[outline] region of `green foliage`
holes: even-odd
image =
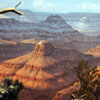
[[[18,94],[21,90],[22,88],[23,90],[23,86],[22,83],[21,83],[17,80],[13,82],[14,81],[10,78],[7,78],[3,80],[0,84],[0,100],[19,100],[17,98]]]
[[[100,100],[99,97],[100,99],[100,75],[96,73],[98,72],[98,71],[96,67],[92,69],[91,68],[86,61],[80,61],[77,68],[76,69],[77,77],[80,81],[81,85],[81,87],[78,94],[79,96],[83,94],[87,94],[87,98],[85,99],[90,100]]]

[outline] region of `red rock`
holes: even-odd
[[[20,57],[18,57],[14,59],[8,60],[4,62],[0,65],[0,80],[4,79],[4,78],[9,76],[13,78],[14,80],[17,79],[23,83],[26,89],[27,88],[32,90],[30,90],[24,89],[19,96],[20,100],[35,100],[39,95],[40,99],[42,95],[43,99],[46,94],[46,96],[45,100],[46,100],[49,95],[50,99],[51,99],[55,96],[56,92],[69,86],[70,83],[76,80],[75,77],[73,79],[73,75],[68,76],[68,77],[66,80],[63,76],[64,72],[66,72],[65,67],[67,64],[67,69],[70,67],[75,67],[78,61],[83,59],[86,60],[90,59],[89,60],[93,59],[89,56],[82,54],[77,51],[73,50],[67,50],[55,48],[52,44],[47,41],[41,41],[37,44],[36,44],[35,48],[32,52]],[[34,92],[34,96],[33,94]],[[26,95],[23,95],[24,94]]]

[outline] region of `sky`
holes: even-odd
[[[29,9],[35,12],[44,12],[57,13],[61,13],[76,12],[83,12],[96,13],[100,13],[100,0],[0,0],[0,9],[2,9],[8,7],[13,7],[20,1],[22,1],[22,4],[17,8],[20,9]]]

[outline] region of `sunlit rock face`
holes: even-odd
[[[86,52],[85,53],[85,54],[89,54],[94,56],[95,57],[100,57],[100,46],[96,46],[96,47],[90,49]]]
[[[78,61],[82,60],[82,59],[90,61],[94,58],[91,56],[85,55],[75,50],[68,50],[55,48],[50,42],[42,40],[36,44],[34,50],[31,52],[23,56],[22,56],[12,59],[5,61],[0,65],[0,81],[1,81],[6,77],[12,77],[14,81],[16,79],[17,79],[21,82],[22,82],[25,88],[20,92],[19,96],[19,100],[36,100],[37,97],[49,98],[50,100],[55,96],[56,92],[69,86],[72,82],[76,80],[76,79],[74,74],[70,74],[67,78],[64,78],[63,75],[66,71],[69,72],[71,67],[72,69],[77,66]],[[44,96],[45,95],[47,96]]]
[[[3,62],[0,66],[0,76],[1,80],[5,77],[10,76],[14,78],[15,79],[19,79],[22,83],[23,81],[24,86],[30,88],[42,90],[47,89],[54,89],[61,88],[68,85],[71,82],[67,82],[63,77],[63,75],[65,71],[65,66],[67,65],[73,67],[75,67],[76,63],[80,60],[82,59],[89,60],[87,59],[91,60],[92,56],[87,56],[78,52],[74,50],[68,50],[58,49],[53,46],[50,42],[43,40],[36,44],[35,48],[32,52],[20,57]]]
[[[54,48],[52,44],[47,41],[41,40],[43,41],[41,41],[35,46],[34,53],[41,56],[48,56],[52,55],[52,54],[54,50]]]
[[[2,66],[0,67],[4,67],[0,73],[1,77],[2,76],[1,78],[8,76],[15,76],[12,78],[17,79],[18,79],[23,82],[26,87],[30,88],[43,89],[43,90],[46,89],[54,89],[59,87],[59,88],[63,86],[67,84],[63,78],[62,75],[64,70],[64,66],[63,65],[59,66],[58,64],[62,63],[60,61],[60,57],[58,56],[59,57],[54,56],[56,55],[53,50],[54,50],[54,49],[53,45],[46,41],[40,41],[35,47],[34,51],[24,56],[16,58],[11,60],[6,61],[0,65]],[[2,72],[4,71],[5,73]],[[61,85],[62,83],[62,86]]]

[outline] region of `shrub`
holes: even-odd
[[[17,80],[14,81],[10,78],[5,78],[0,84],[0,100],[18,100],[17,95],[18,97],[18,95],[21,90],[22,88],[23,90],[23,84],[21,83]]]

